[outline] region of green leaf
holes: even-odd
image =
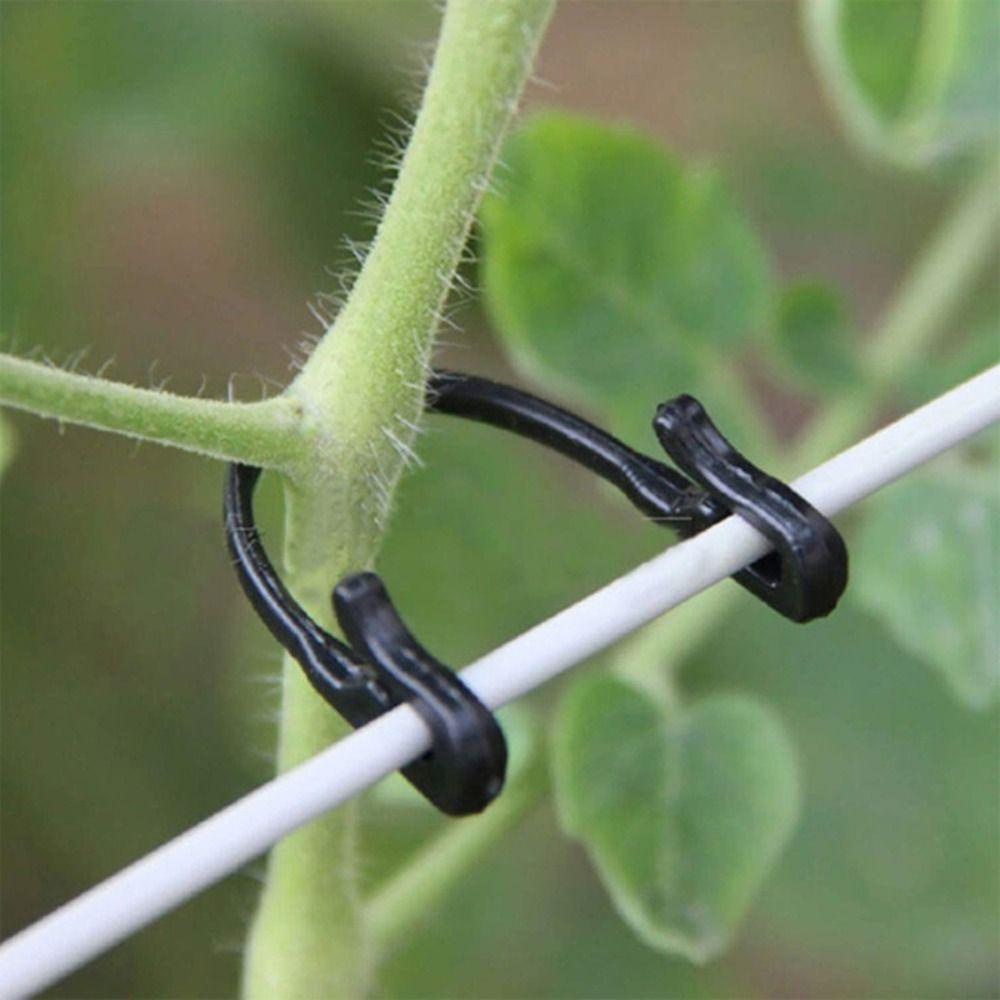
[[[643,693],[613,677],[598,674],[574,683],[562,704],[555,733],[554,762],[559,818],[565,830],[584,843],[618,911],[639,936],[652,947],[703,962],[722,951],[793,829],[798,815],[799,790],[795,753],[779,721],[768,709],[740,695],[711,696],[691,707],[667,713]]]
[[[862,376],[853,351],[852,332],[840,296],[827,286],[816,283],[803,283],[787,289],[780,300],[774,332],[775,343],[791,374],[810,388],[834,394],[857,384]]]
[[[486,302],[494,325],[521,364],[543,383],[604,409],[620,428],[648,427],[655,402],[681,391],[701,391],[749,332],[763,324],[770,288],[767,264],[759,243],[740,215],[721,180],[710,170],[682,166],[655,142],[631,129],[612,127],[551,112],[533,119],[508,143],[505,158],[508,170],[502,196],[488,197],[482,209],[483,247],[482,273]],[[718,391],[724,406],[730,393]]]
[[[891,3],[873,3],[868,0],[815,0],[802,6],[806,38],[824,89],[849,136],[866,152],[899,165],[921,168],[963,150],[996,142],[1000,95],[1000,8],[996,3],[941,0],[897,0]]]
[[[1000,483],[995,468],[988,471],[952,464],[945,475],[937,472],[913,475],[872,500],[862,529],[852,551],[853,594],[882,622],[902,647],[940,672],[955,695],[967,706],[982,709],[994,703],[1000,693],[1000,544]]]

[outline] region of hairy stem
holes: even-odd
[[[328,591],[345,573],[369,565],[377,551],[395,485],[405,466],[423,407],[424,383],[434,332],[477,207],[551,9],[551,0],[450,0],[445,12],[437,54],[414,131],[375,241],[343,310],[288,391],[301,406],[309,452],[287,484],[286,579],[294,593],[317,619],[331,626]],[[340,809],[286,839],[271,855],[268,876],[249,942],[245,970],[245,993],[259,998],[357,996],[364,992],[369,969],[369,937],[357,889],[355,848],[356,806]],[[343,729],[304,681],[297,666],[286,663],[278,766],[285,769],[329,744]]]
[[[265,467],[292,468],[299,448],[300,405],[295,399],[281,396],[257,403],[232,403],[180,396],[164,391],[145,389],[71,372],[13,356],[0,354],[0,404],[56,419],[168,445],[220,459],[240,461]]]
[[[368,562],[380,536],[394,486],[404,466],[423,409],[424,387],[433,339],[479,201],[487,186],[502,137],[510,120],[551,6],[549,0],[451,0],[446,8],[437,55],[414,130],[374,244],[337,321],[318,346],[288,391],[302,401],[322,454],[332,447],[341,458],[334,468],[329,461],[317,461],[299,501],[310,508],[312,495],[321,499],[322,511],[309,511],[307,519],[333,521],[348,547],[341,560],[354,567]]]

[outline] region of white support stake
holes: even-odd
[[[401,705],[297,767],[282,774],[70,902],[0,945],[0,998],[7,1000],[31,995],[71,972],[259,855],[292,831],[350,798],[428,750],[431,736],[413,709]],[[761,535],[734,516],[681,543],[474,662],[461,677],[486,705],[495,709],[528,692],[765,554],[769,547]],[[825,515],[834,515],[1000,419],[1000,368],[999,364],[862,441],[798,479],[792,486]]]

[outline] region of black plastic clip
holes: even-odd
[[[848,560],[845,544],[832,524],[791,488],[758,469],[729,444],[694,397],[682,395],[658,407],[653,425],[662,446],[685,474],[633,449],[579,417],[518,389],[472,375],[434,371],[428,385],[426,408],[489,424],[540,443],[581,464],[619,489],[647,517],[689,538],[733,513],[745,519],[773,543],[776,550],[733,576],[735,580],[783,615],[800,623],[832,612],[846,585]],[[334,610],[349,645],[339,641],[314,622],[287,591],[267,556],[254,523],[252,497],[261,470],[243,465],[229,466],[224,503],[227,540],[244,591],[269,630],[302,667],[312,686],[353,726],[363,725],[400,703],[409,702],[427,723],[433,735],[432,750],[402,771],[415,787],[446,814],[461,815],[481,811],[501,791],[507,758],[504,736],[492,714],[454,673],[431,656],[405,628],[379,578],[373,572],[348,575],[333,591]]]
[[[299,662],[313,688],[354,727],[362,726],[399,704],[409,702],[427,724],[433,736],[432,750],[402,770],[405,777],[442,812],[456,816],[480,812],[503,787],[507,756],[503,733],[492,714],[454,673],[431,656],[405,628],[379,578],[373,573],[359,573],[344,578],[333,591],[334,612],[350,646],[343,644],[315,623],[283,585],[264,549],[254,522],[252,497],[261,469],[235,464],[228,467],[224,503],[226,537],[240,581],[253,607],[279,643]]]
[[[658,407],[653,425],[659,441],[676,464],[706,491],[692,512],[691,521],[679,527],[680,535],[689,538],[732,513],[746,520],[772,543],[776,550],[736,574],[733,578],[783,616],[800,623],[831,613],[847,585],[848,553],[842,537],[830,521],[791,488],[753,465],[723,437],[698,401],[689,395],[682,395]]]
[[[633,449],[583,419],[518,389],[462,373],[435,372],[429,382],[427,408],[485,422],[545,445],[588,468],[621,491],[644,516],[688,538],[734,513],[748,521],[772,543],[776,550],[734,575],[734,579],[780,614],[799,623],[830,614],[847,584],[848,552],[839,532],[822,514],[788,486],[755,467],[724,438],[696,399],[684,394],[659,406],[652,425],[665,451],[686,475]]]

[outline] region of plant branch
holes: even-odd
[[[384,529],[394,488],[407,463],[423,408],[425,377],[435,330],[471,224],[551,9],[551,0],[449,0],[432,71],[409,146],[373,247],[341,313],[287,392],[302,408],[306,453],[286,483],[285,580],[296,597],[316,619],[332,628],[328,596],[331,586],[347,573],[371,564]],[[359,996],[366,988],[371,947],[357,886],[356,807],[338,810],[288,838],[272,852],[267,880],[246,952],[245,983],[246,995],[263,998]],[[278,767],[287,768],[336,740],[344,729],[305,681],[298,666],[286,660]]]
[[[145,389],[71,372],[11,355],[0,354],[0,404],[46,417],[173,446],[215,458],[275,468],[287,468],[293,465],[297,450],[301,405],[294,399],[281,396],[257,403],[234,403],[185,397],[159,390]]]
[[[375,953],[383,956],[393,951],[419,921],[445,897],[474,863],[508,831],[524,818],[541,799],[547,787],[545,767],[537,758],[483,815],[448,825],[439,836],[409,859],[403,869],[378,890],[366,906]]]
[[[864,353],[863,360],[872,377],[891,376],[929,346],[940,332],[957,305],[989,261],[1000,226],[1000,159],[990,157],[980,166],[937,231],[923,249],[882,316],[877,331]]]

